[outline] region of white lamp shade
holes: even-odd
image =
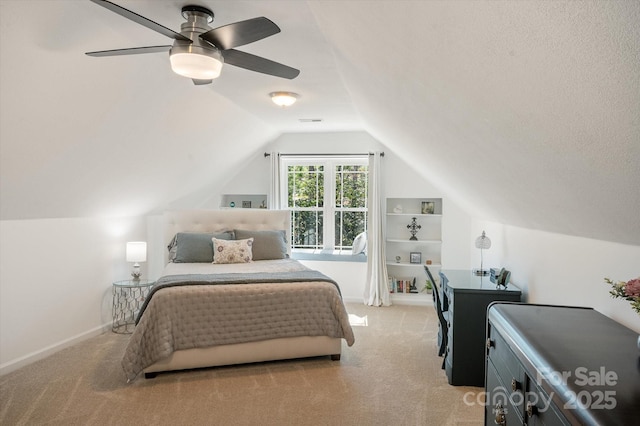
[[[147,242],[127,242],[126,249],[126,260],[129,262],[145,262],[147,254]]]
[[[221,61],[214,57],[195,53],[172,53],[170,59],[172,70],[176,73],[185,77],[200,80],[210,80],[219,77],[223,65]]]

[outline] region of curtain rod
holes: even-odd
[[[333,156],[344,157],[355,156],[376,155],[372,151],[367,153],[347,153],[343,154],[335,153],[278,153],[278,156]],[[267,157],[271,155],[271,153],[265,152],[263,157]],[[384,157],[384,152],[381,152],[379,156]]]

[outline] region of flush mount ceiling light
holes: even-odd
[[[269,95],[274,103],[279,106],[283,107],[287,107],[293,105],[296,101],[299,96],[298,94],[291,92],[273,92],[269,94]]]

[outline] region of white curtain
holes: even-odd
[[[364,304],[374,306],[387,306],[391,305],[387,280],[387,274],[385,244],[385,223],[384,200],[382,188],[381,152],[375,152],[369,159],[369,177],[368,200],[369,205],[368,212],[367,233],[368,237],[367,248],[368,261],[367,266],[367,277],[365,285]]]
[[[277,210],[282,208],[280,200],[281,199],[280,190],[280,158],[279,154],[275,152],[270,152],[270,170],[271,174],[269,190],[268,197],[268,208]]]

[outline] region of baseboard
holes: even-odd
[[[111,324],[104,324],[82,333],[28,354],[0,365],[0,376],[7,374],[37,361],[45,358],[63,349],[85,340],[99,335],[111,329]]]
[[[390,294],[390,300],[392,304],[403,305],[426,306],[433,303],[432,300],[431,295],[399,294]],[[364,298],[350,297],[343,297],[343,301],[347,303],[364,303]]]

